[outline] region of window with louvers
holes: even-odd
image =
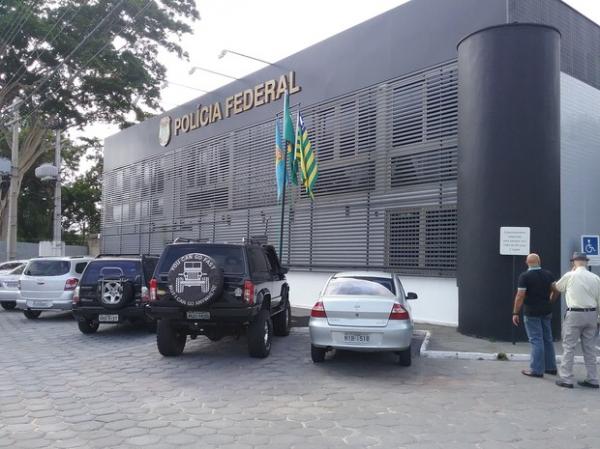
[[[411,208],[387,211],[386,217],[387,253],[387,264],[392,268],[415,274],[427,274],[450,275],[456,271],[457,233],[457,212],[455,206],[440,207],[432,206],[420,208]]]

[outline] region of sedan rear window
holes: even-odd
[[[18,275],[22,274],[25,268],[25,265],[21,265],[11,271],[9,274],[14,275]]]
[[[0,264],[0,270],[12,270],[20,266],[22,264],[19,262],[8,262]]]
[[[29,264],[24,274],[30,276],[58,276],[66,274],[70,271],[70,261],[50,260],[37,260],[29,263]]]
[[[327,285],[324,294],[326,296],[363,296],[396,297],[393,291],[393,284],[390,279],[370,277],[341,277],[339,278],[332,278]]]

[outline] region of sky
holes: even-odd
[[[193,24],[194,34],[183,38],[182,45],[190,54],[189,62],[180,60],[176,57],[165,52],[161,53],[160,60],[167,68],[167,84],[162,91],[162,108],[167,110],[198,97],[203,93],[197,89],[210,91],[230,82],[229,78],[197,70],[192,74],[188,74],[191,67],[198,66],[238,78],[264,67],[262,63],[231,54],[219,59],[219,55],[223,49],[231,50],[270,62],[274,62],[404,3],[408,0],[379,0],[359,1],[337,0],[253,0],[196,0],[201,19]],[[594,21],[600,24],[600,0],[566,0],[566,2]],[[95,124],[85,129],[84,134],[102,139],[119,131],[117,127],[100,124]],[[287,17],[306,25],[286,30],[282,20]]]

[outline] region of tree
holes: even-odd
[[[100,232],[100,211],[102,160],[102,143],[97,139],[84,139],[78,144],[64,138],[62,150],[62,168],[61,172],[62,186],[62,219],[63,239],[68,244],[84,244],[88,234]],[[50,181],[43,181],[36,177],[33,166],[23,177],[23,186],[19,198],[19,240],[35,242],[42,240],[51,240],[53,236],[54,183]],[[73,175],[79,171],[81,162],[84,158],[93,164],[83,174]],[[40,158],[39,163],[54,161],[54,151],[43,153]]]
[[[95,234],[100,232],[101,217],[100,210],[101,197],[102,193],[101,178],[103,169],[102,144],[96,139],[84,139],[84,146],[78,147],[86,149],[85,153],[87,161],[92,163],[91,167],[83,174],[78,176],[70,183],[65,186],[62,191],[62,200],[63,234],[67,243],[78,244],[85,244],[88,234]]]
[[[21,110],[23,129],[20,141],[19,175],[13,180],[19,189],[25,175],[51,145],[52,137],[47,127],[51,120],[58,118],[64,126],[81,128],[94,121],[102,121],[126,127],[131,124],[128,118],[133,111],[136,120],[142,120],[148,112],[159,110],[160,86],[164,81],[166,70],[156,59],[161,48],[187,59],[187,55],[177,42],[183,34],[191,32],[190,23],[199,18],[194,0],[98,0],[83,2],[75,0],[0,0],[0,114],[0,123],[4,124],[10,113],[9,107],[17,96],[23,99]],[[6,236],[6,198],[0,201],[1,235]],[[4,128],[4,152],[10,145],[9,130]]]

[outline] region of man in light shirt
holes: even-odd
[[[564,294],[567,310],[563,323],[563,333],[562,337],[563,351],[562,361],[559,370],[560,379],[556,381],[556,385],[567,388],[573,388],[573,366],[575,347],[580,338],[587,375],[586,380],[577,382],[580,386],[599,389],[596,359],[596,350],[595,345],[598,315],[600,308],[600,277],[587,270],[588,257],[583,253],[575,252],[572,257],[573,269],[556,282],[553,286],[557,291]]]

